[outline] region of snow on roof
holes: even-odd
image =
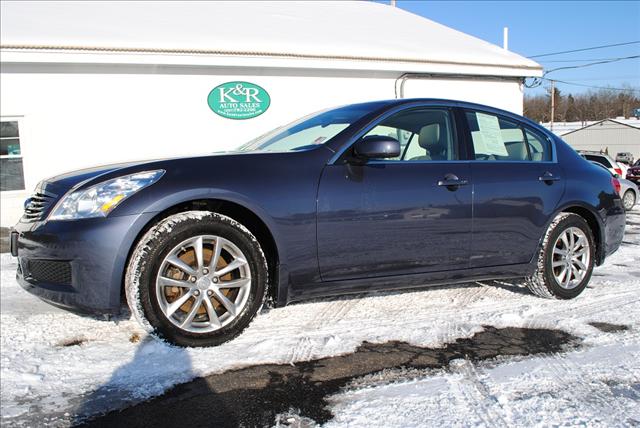
[[[374,2],[294,2],[290,1],[248,2],[119,2],[51,2],[2,1],[1,6],[1,42],[3,51],[46,50],[110,53],[159,53],[167,55],[186,54],[196,55],[277,58],[284,60],[300,59],[402,63],[404,71],[439,72],[448,64],[451,72],[516,76],[540,76],[542,68],[537,63],[500,47],[403,10]]]
[[[640,129],[640,119],[634,117],[627,119],[621,118],[600,120],[594,121],[587,121],[583,122],[579,121],[571,122],[554,122],[553,127],[553,132],[557,135],[562,136],[576,131],[585,128],[589,127],[602,122],[608,121]],[[550,129],[550,123],[540,123],[544,128]]]

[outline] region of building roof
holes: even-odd
[[[583,122],[579,121],[573,122],[554,122],[553,127],[553,131],[556,135],[563,136],[578,131],[606,122],[611,122],[611,124],[618,125],[622,127],[626,127],[635,128],[640,130],[640,119],[636,118],[631,118],[627,119],[623,118],[618,118],[614,119],[606,119],[595,121],[589,121]],[[541,123],[541,125],[548,129],[550,128],[550,123]]]
[[[26,53],[35,61],[62,61],[67,53],[83,54],[83,60],[91,62],[94,55],[100,55],[102,61],[135,56],[139,62],[143,56],[181,56],[205,58],[215,62],[215,58],[257,58],[281,66],[307,66],[323,62],[325,67],[341,69],[358,68],[422,72],[512,76],[540,76],[542,68],[535,62],[495,45],[403,10],[374,2],[304,2],[278,1],[260,2],[145,2],[102,2],[2,1],[0,32],[4,62],[23,61]],[[33,53],[50,55],[36,58]]]

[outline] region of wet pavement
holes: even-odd
[[[454,360],[484,361],[503,356],[520,356],[561,352],[577,348],[581,341],[571,334],[558,330],[519,328],[497,328],[485,326],[483,331],[467,339],[459,339],[441,348],[417,347],[404,342],[364,343],[353,353],[292,364],[278,365],[273,364],[252,366],[204,377],[178,386],[151,400],[120,411],[115,411],[87,422],[82,426],[95,427],[129,426],[135,427],[187,425],[225,427],[250,426],[273,426],[279,416],[293,410],[304,420],[320,424],[331,420],[333,416],[327,405],[327,398],[361,377],[391,369],[444,369]]]

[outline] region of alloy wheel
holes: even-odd
[[[162,261],[156,280],[156,295],[158,303],[165,317],[173,324],[183,330],[194,333],[207,333],[220,329],[234,320],[243,310],[250,294],[251,284],[251,274],[247,258],[237,246],[227,239],[213,235],[199,235],[186,240],[175,246]]]
[[[576,227],[570,227],[562,232],[555,242],[553,247],[552,264],[553,275],[558,284],[563,288],[569,290],[578,286],[589,271],[591,253],[589,241],[584,231]]]

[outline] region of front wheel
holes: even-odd
[[[550,298],[569,299],[578,296],[586,287],[589,281],[594,267],[595,247],[593,235],[588,224],[581,216],[571,213],[560,213],[552,222],[548,228],[544,238],[542,247],[538,257],[536,272],[526,280],[526,284],[531,292],[541,297]]]
[[[246,328],[266,299],[267,281],[267,266],[265,257],[257,240],[247,229],[230,218],[219,214],[201,211],[191,211],[171,216],[159,222],[144,235],[134,251],[128,266],[125,285],[128,303],[135,317],[151,333],[179,346],[215,346],[232,339]]]

